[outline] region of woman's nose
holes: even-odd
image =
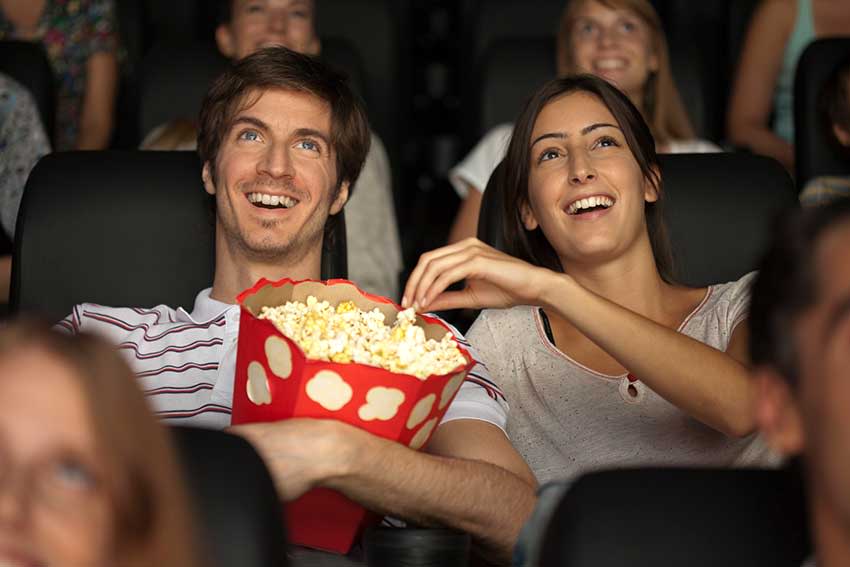
[[[590,182],[597,176],[591,160],[585,152],[577,152],[572,154],[569,160],[569,178],[571,184],[582,184]]]

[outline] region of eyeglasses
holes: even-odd
[[[71,518],[78,518],[89,511],[102,493],[101,477],[94,465],[88,462],[86,458],[71,451],[58,452],[32,463],[18,465],[12,462],[12,456],[6,441],[0,435],[0,494],[4,491],[18,491],[19,495],[25,495],[30,505],[37,505],[54,513]]]

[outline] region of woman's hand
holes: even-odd
[[[501,252],[474,238],[469,239],[422,254],[405,287],[402,303],[404,307],[412,306],[418,311],[437,311],[461,308],[505,308],[517,305],[539,305],[544,294],[552,285],[556,285],[559,277],[567,277],[544,268],[537,267]],[[444,291],[452,284],[466,279],[466,287],[460,291]]]

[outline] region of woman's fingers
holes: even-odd
[[[475,239],[466,239],[458,243],[440,248],[423,254],[408,279],[403,295],[402,307],[410,307],[420,299],[438,273],[442,270],[457,263],[457,257],[468,259],[477,251],[484,251],[490,248]]]

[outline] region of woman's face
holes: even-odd
[[[583,92],[573,92],[549,102],[538,115],[531,138],[528,203],[521,212],[526,229],[533,230],[539,226],[565,266],[576,263],[594,265],[615,259],[626,253],[641,238],[646,236],[645,203],[657,200],[658,194],[651,182],[644,177],[617,121],[608,109],[596,96]]]
[[[623,9],[611,9],[594,0],[586,0],[578,7],[570,33],[573,60],[577,71],[594,74],[617,86],[634,100],[640,97],[651,73],[658,70],[658,62],[653,45],[651,29],[636,13]]]
[[[32,347],[0,360],[0,563],[3,567],[68,566],[108,566],[112,536],[110,509],[103,484],[103,472],[87,407],[80,387],[72,371],[54,357]]]
[[[216,37],[220,51],[226,56],[232,59],[241,59],[264,47],[273,46],[283,46],[300,53],[318,55],[320,47],[314,24],[314,0],[232,0],[232,18],[230,23],[217,28]]]

